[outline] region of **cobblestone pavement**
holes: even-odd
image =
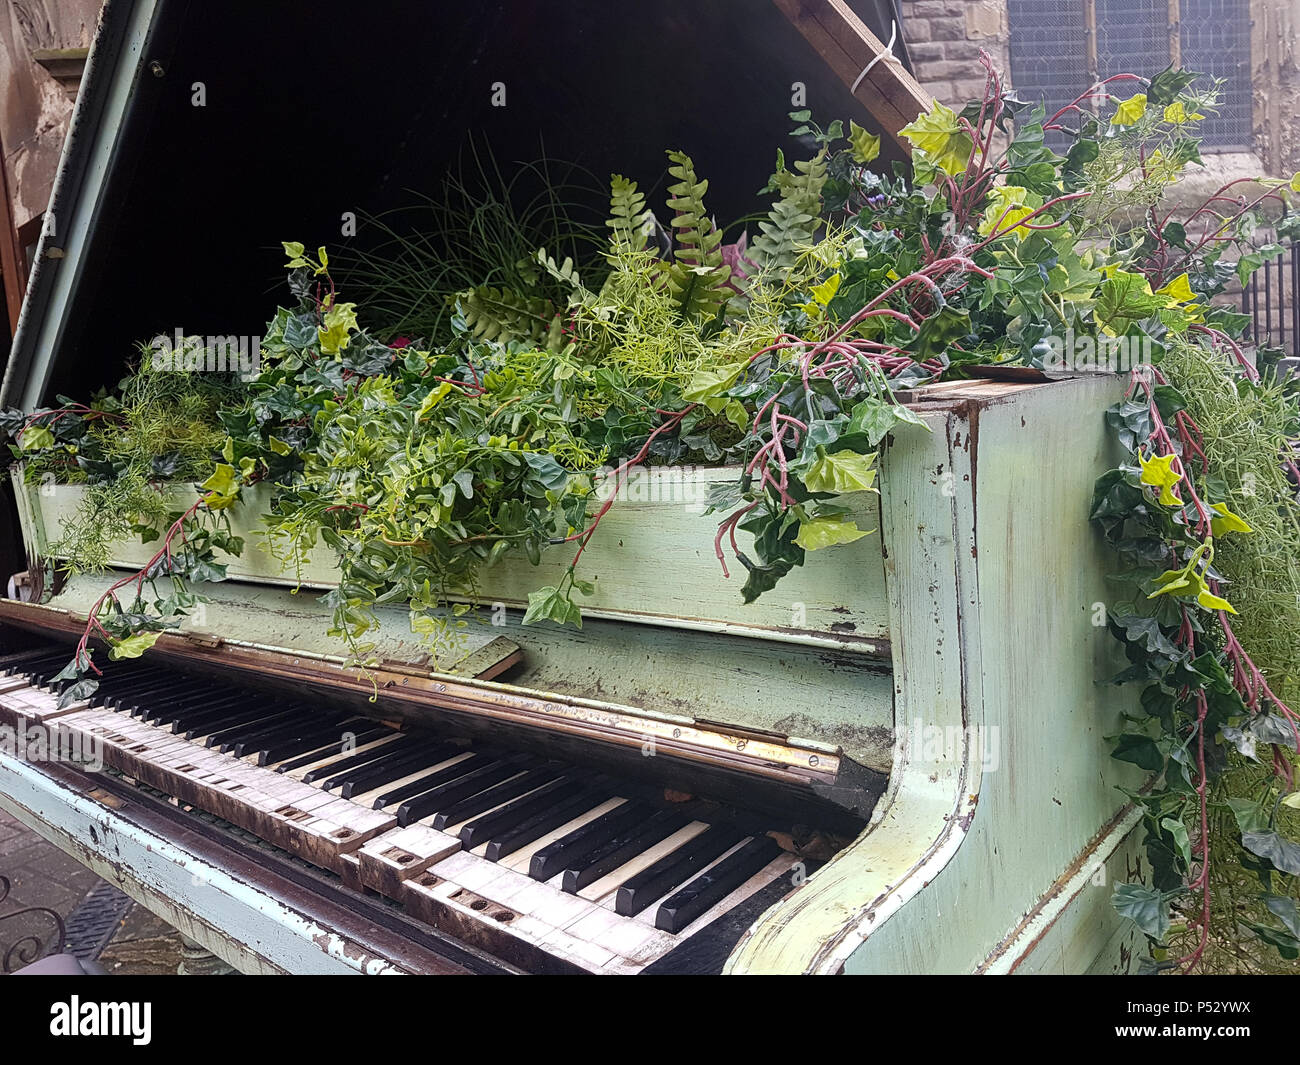
[[[10,894],[0,905],[0,962],[5,951],[29,935],[46,945],[57,931],[48,915],[29,914],[6,921],[4,916],[35,906],[53,910],[65,921],[91,889],[101,882],[95,874],[0,809],[0,875],[10,881]],[[108,973],[117,975],[174,974],[181,959],[180,934],[143,907],[131,905],[98,961]]]

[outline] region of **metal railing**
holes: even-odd
[[[1251,317],[1247,338],[1256,346],[1281,348],[1291,356],[1300,355],[1300,266],[1300,241],[1287,244],[1281,257],[1266,261],[1253,275],[1242,291],[1241,311]]]

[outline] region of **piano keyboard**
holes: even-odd
[[[47,723],[63,741],[101,752],[106,765],[186,804],[209,812],[341,877],[350,886],[383,894],[430,924],[483,948],[507,953],[545,971],[639,972],[757,893],[769,903],[781,895],[799,858],[783,849],[758,825],[718,816],[719,809],[696,799],[674,804],[585,767],[415,729],[402,730],[351,712],[273,693],[227,686],[148,662],[116,664],[90,699],[58,709],[63,683],[51,680],[68,663],[68,650],[44,648],[0,657],[0,721],[19,726]]]

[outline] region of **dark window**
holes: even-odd
[[[1045,99],[1049,115],[1098,80],[1124,71],[1149,76],[1167,67],[1176,54],[1179,66],[1222,79],[1218,113],[1199,125],[1205,147],[1221,150],[1245,150],[1251,146],[1250,25],[1247,0],[1181,0],[1177,36],[1170,33],[1169,0],[1058,0],[1009,0],[1011,78],[1019,95],[1027,99]],[[1120,84],[1115,94],[1127,97],[1132,90]]]

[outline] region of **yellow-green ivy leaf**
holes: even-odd
[[[846,451],[821,455],[812,465],[803,477],[803,482],[808,491],[842,494],[860,491],[873,491],[876,471],[873,467],[875,455]]]
[[[856,522],[838,518],[820,518],[802,522],[794,543],[808,552],[831,546],[850,543],[869,534],[870,530],[861,530],[857,527]]]
[[[29,426],[21,432],[18,438],[19,449],[24,452],[37,450],[53,446],[55,442],[55,438],[51,430],[46,426],[35,424]]]
[[[1281,804],[1292,809],[1300,809],[1300,791],[1293,792],[1281,799]]]
[[[1189,275],[1185,272],[1157,290],[1155,294],[1168,296],[1175,303],[1183,303],[1196,300],[1196,295],[1190,286]]]
[[[1148,459],[1139,453],[1139,459],[1141,466],[1141,483],[1159,489],[1158,502],[1164,505],[1181,506],[1183,501],[1173,493],[1181,479],[1181,475],[1172,468],[1176,457],[1172,454]]]
[[[271,451],[278,455],[289,455],[292,449],[289,444],[271,435],[268,440],[268,445]]]
[[[427,394],[418,411],[417,420],[421,420],[441,402],[451,391],[453,386],[449,382],[443,382]]]
[[[922,114],[913,122],[902,128],[901,132],[913,145],[926,153],[928,161],[949,175],[954,176],[965,171],[973,146],[971,136],[959,127],[957,114],[937,100],[930,111]]]
[[[989,202],[979,227],[979,233],[985,237],[993,233],[996,226],[1001,236],[1011,234],[1022,240],[1032,232],[1026,227],[1017,225],[1018,222],[1033,213],[1034,208],[1027,203],[1029,193],[1025,188],[1016,186],[996,186],[991,190]]]
[[[749,426],[750,422],[749,414],[744,406],[739,400],[731,399],[726,405],[723,412],[725,417],[738,428],[744,430]]]
[[[1158,588],[1146,598],[1154,598],[1164,595],[1172,595],[1177,596],[1191,591],[1194,587],[1194,583],[1185,570],[1170,570],[1159,575],[1154,582]]]
[[[815,301],[823,307],[827,307],[835,296],[841,284],[841,275],[837,272],[822,283],[811,288],[811,293]]]
[[[1222,610],[1235,615],[1237,612],[1226,599],[1215,595],[1206,588],[1199,592],[1196,600],[1199,605],[1207,609],[1216,610]]]
[[[1254,532],[1253,528],[1245,521],[1230,510],[1222,503],[1212,503],[1211,505],[1216,513],[1211,518],[1211,525],[1212,535],[1218,536],[1231,532],[1249,533]]]
[[[318,330],[319,338],[322,352],[329,354],[336,354],[348,346],[350,332],[357,327],[356,303],[345,302],[332,305],[325,312],[322,325]]]
[[[119,640],[112,645],[109,652],[110,659],[115,660],[139,658],[154,645],[160,634],[159,632],[140,632]]]
[[[301,242],[282,242],[285,252],[289,259],[285,268],[294,268],[305,267],[310,265],[304,257],[305,247]]]
[[[237,498],[240,485],[238,473],[233,466],[222,463],[217,465],[213,473],[200,487],[208,493],[204,501],[210,509],[220,509],[230,506]]]
[[[1122,126],[1133,125],[1145,114],[1147,107],[1147,94],[1139,93],[1128,99],[1121,102],[1118,106],[1115,114],[1111,120],[1111,124]]]
[[[880,150],[880,137],[870,133],[851,119],[848,138],[851,148],[852,157],[858,164],[866,164],[871,162],[879,156]]]
[[[715,397],[732,386],[749,363],[745,361],[710,369],[699,370],[693,376],[690,382],[683,391],[683,398],[689,402],[702,402],[711,397]]]
[[[1204,120],[1205,115],[1195,112],[1188,114],[1182,101],[1176,100],[1165,107],[1163,115],[1164,121],[1176,125],[1181,125],[1190,121]]]

